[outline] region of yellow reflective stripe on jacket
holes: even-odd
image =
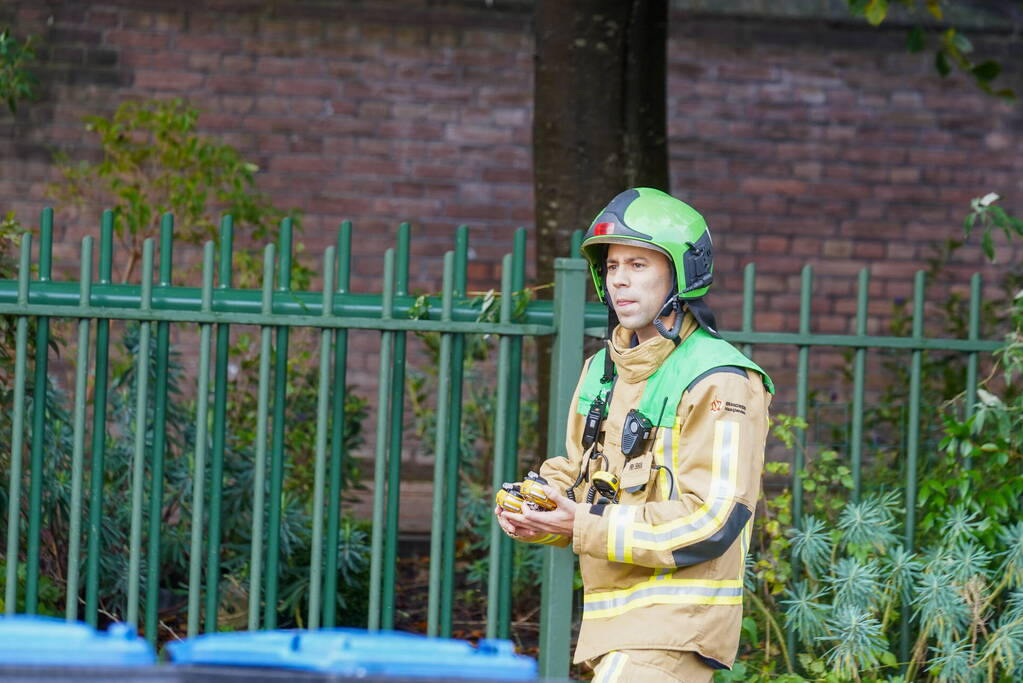
[[[636,548],[659,551],[673,549],[692,544],[712,535],[727,519],[735,493],[738,465],[740,427],[738,423],[728,420],[718,420],[715,425],[711,490],[704,503],[698,509],[683,517],[660,524],[653,525],[636,523],[631,530],[630,539]],[[626,551],[631,554],[631,547]]]
[[[628,655],[622,652],[613,650],[603,657],[597,666],[594,673],[593,683],[617,683],[623,671],[628,660]]]
[[[631,538],[632,529],[634,525],[634,519],[638,506],[608,505],[606,514],[609,515],[607,539],[607,554],[609,561],[631,563],[633,557],[632,550],[633,544]]]
[[[548,534],[536,538],[520,539],[526,542],[536,544],[551,544],[559,542],[564,537],[559,534]]]
[[[655,464],[671,468],[671,479],[665,469],[659,469],[657,474],[660,490],[664,492],[665,500],[679,500],[679,493],[677,481],[673,487],[672,482],[678,478],[679,467],[676,444],[676,438],[681,429],[680,425],[662,430],[663,434],[656,441],[653,456]]]
[[[594,592],[584,596],[584,619],[591,619],[613,617],[635,608],[657,604],[693,604],[738,605],[742,604],[743,588],[741,579],[720,580],[700,579],[672,579],[661,575],[638,583],[631,588],[613,591]]]
[[[742,530],[740,537],[741,547],[740,555],[744,563],[750,545],[753,525],[753,516],[749,520]]]

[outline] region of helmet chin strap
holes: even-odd
[[[682,310],[675,291],[673,291],[663,305],[657,317],[651,322],[661,336],[673,341],[677,346],[679,343],[679,335],[681,328],[683,319]],[[675,314],[674,322],[670,330],[665,326],[661,319],[672,314]]]

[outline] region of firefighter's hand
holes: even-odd
[[[500,506],[495,506],[494,511],[498,522],[504,532],[511,537],[517,540],[529,541],[529,539],[539,535],[539,534],[526,527],[512,521],[509,516],[519,516],[511,513]]]
[[[549,534],[558,534],[568,538],[572,538],[576,510],[578,503],[570,500],[550,486],[545,486],[544,489],[549,499],[557,504],[556,509],[548,511],[524,509],[522,514],[504,513],[517,527],[521,527],[530,531],[530,535]]]

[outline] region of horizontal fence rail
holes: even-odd
[[[344,429],[350,330],[380,333],[376,410],[369,447],[373,455],[367,625],[374,630],[395,627],[398,524],[406,400],[407,333],[439,332],[430,546],[426,631],[431,635],[451,635],[456,583],[455,561],[467,335],[498,335],[491,486],[520,478],[518,451],[524,338],[553,335],[549,456],[561,455],[566,415],[582,361],[583,335],[603,337],[606,312],[599,303],[584,304],[588,272],[582,259],[557,259],[554,300],[530,302],[514,315],[515,294],[525,289],[526,232],[515,232],[512,252],[502,259],[499,310],[492,319],[481,319],[480,301],[467,290],[468,229],[457,229],[453,250],[444,255],[441,293],[423,302],[409,292],[410,226],[402,223],[383,261],[383,292],[376,294],[351,293],[352,225],[346,221],[323,256],[319,291],[292,290],[292,224],[283,221],[279,241],[264,248],[260,289],[234,287],[233,222],[222,220],[218,242],[203,245],[200,288],[172,283],[173,218],[164,216],[159,239],[144,242],[139,283],[113,284],[113,215],[102,216],[96,272],[92,237],[82,240],[78,281],[52,280],[53,211],[45,210],[41,219],[39,254],[33,278],[31,234],[22,238],[17,280],[0,280],[0,315],[15,318],[9,471],[7,477],[5,611],[39,611],[41,543],[48,519],[43,516],[43,477],[48,468],[47,395],[52,320],[74,320],[77,336],[69,460],[68,539],[65,561],[65,615],[95,623],[100,619],[101,531],[110,522],[104,499],[115,444],[111,430],[112,392],[111,321],[139,321],[130,426],[117,426],[130,441],[129,470],[121,476],[130,511],[121,530],[127,550],[122,609],[115,616],[142,625],[147,639],[157,639],[161,595],[179,588],[160,573],[168,535],[180,535],[164,508],[171,448],[188,463],[189,477],[173,482],[187,492],[191,515],[177,523],[187,528],[187,578],[183,578],[189,635],[215,630],[226,599],[222,584],[226,459],[235,447],[226,416],[232,325],[257,326],[258,367],[249,463],[252,510],[245,558],[245,628],[275,629],[281,616],[281,574],[288,541],[281,532],[289,501],[284,485],[295,456],[288,449],[289,354],[296,329],[314,330],[316,391],[311,488],[300,504],[309,514],[308,598],[300,622],[311,628],[337,624],[343,469],[347,458]],[[849,453],[856,500],[861,493],[868,352],[892,349],[910,354],[905,447],[906,548],[913,548],[921,411],[922,358],[926,351],[952,351],[967,356],[966,415],[976,403],[979,360],[1002,344],[980,338],[981,279],[971,278],[968,339],[934,338],[924,336],[925,275],[915,274],[910,337],[867,335],[868,269],[859,273],[854,334],[820,334],[812,331],[813,269],[802,270],[798,332],[754,331],[755,266],[745,268],[742,329],[721,333],[750,354],[770,346],[796,350],[795,414],[805,420],[810,412],[810,357],[823,347],[852,350]],[[567,675],[571,628],[573,555],[566,549],[545,549],[541,626],[541,671],[547,675]],[[170,433],[171,330],[181,326],[199,326],[197,346],[186,351],[198,360],[191,428],[194,445],[185,453]],[[512,612],[512,545],[494,522],[490,524],[486,636],[509,637]],[[792,480],[794,525],[803,519],[802,470],[807,458],[806,433],[796,434]]]

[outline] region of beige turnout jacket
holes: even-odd
[[[579,506],[575,520],[571,547],[579,557],[584,587],[584,615],[574,660],[579,663],[614,650],[655,649],[695,651],[714,668],[731,667],[737,652],[741,618],[744,563],[759,491],[768,421],[769,395],[758,372],[733,367],[717,369],[696,379],[683,394],[677,408],[675,428],[657,428],[646,454],[627,463],[620,450],[622,425],[628,410],[638,407],[647,380],[676,346],[661,336],[631,348],[632,332],[617,327],[609,350],[618,374],[604,428],[603,450],[610,471],[620,476],[622,489],[619,504]],[[562,492],[575,482],[583,466],[591,473],[604,468],[603,459],[589,459],[585,464],[581,439],[585,418],[574,409],[580,392],[578,386],[568,421],[566,456],[545,460],[539,473]],[[566,546],[568,538],[545,535],[529,541]],[[584,502],[590,482],[584,481],[575,490],[576,501]],[[688,314],[682,329],[683,340],[697,325]],[[675,479],[673,492],[667,472],[654,466],[670,467]]]

